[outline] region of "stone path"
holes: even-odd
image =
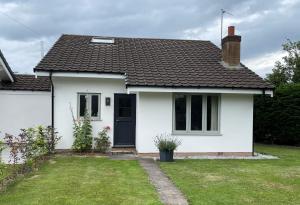
[[[133,154],[118,154],[114,155],[110,155],[110,157],[109,155],[110,159],[115,160],[136,160],[137,158],[137,156]]]
[[[142,167],[145,169],[149,176],[152,184],[154,185],[159,195],[162,202],[167,205],[188,205],[188,203],[184,196],[179,189],[177,189],[174,185],[169,179],[161,170],[158,166],[153,159],[148,159],[140,158],[139,161]]]

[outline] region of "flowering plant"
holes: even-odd
[[[108,133],[110,130],[110,126],[105,126],[98,134],[98,138],[94,138],[95,142],[95,149],[100,152],[105,153],[108,151],[111,145],[110,139]]]

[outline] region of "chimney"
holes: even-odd
[[[228,36],[224,37],[222,40],[222,59],[224,66],[226,66],[232,68],[236,68],[240,66],[240,48],[241,36],[237,35],[235,35],[235,27],[233,26],[229,26],[228,29]]]

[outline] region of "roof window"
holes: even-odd
[[[112,38],[98,37],[94,37],[91,39],[91,43],[104,44],[114,44],[114,39]]]

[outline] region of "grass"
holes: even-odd
[[[256,151],[272,154],[281,157],[277,160],[178,160],[173,163],[161,163],[160,166],[164,171],[182,191],[186,196],[191,204],[203,204],[207,205],[212,204],[270,204],[274,205],[285,204],[300,204],[300,149],[296,148],[277,146],[255,145]]]
[[[160,204],[157,194],[154,188],[148,181],[148,177],[144,171],[139,165],[137,161],[113,160],[103,157],[81,157],[57,156],[42,166],[40,170],[29,176],[17,182],[8,188],[8,190],[0,195],[0,205],[36,205],[34,204],[44,205],[48,204],[73,205],[114,204]]]

